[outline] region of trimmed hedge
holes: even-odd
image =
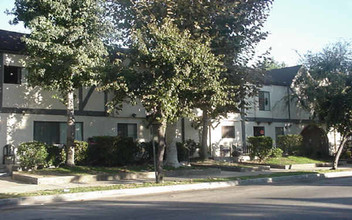
[[[19,159],[20,165],[22,169],[35,169],[39,166],[44,166],[46,163],[46,159],[48,155],[46,148],[46,144],[39,142],[27,142],[19,145],[17,149],[17,154]]]
[[[255,137],[248,137],[249,148],[250,154],[251,159],[255,159],[253,158],[258,157],[261,162],[271,155],[273,147],[273,142],[271,137],[261,136],[257,136]]]
[[[49,145],[45,145],[46,149],[46,150],[48,153],[47,157],[46,158],[46,162],[48,166],[53,166],[57,167],[65,163],[66,158],[66,154],[64,145],[60,146]]]
[[[285,155],[290,155],[299,156],[303,155],[302,148],[303,139],[301,135],[294,134],[290,134],[288,135],[279,135],[277,140],[276,147],[282,149]]]
[[[134,142],[132,138],[127,137],[113,136],[97,136],[89,139],[89,143],[87,153],[87,160],[89,164],[97,166],[118,166],[132,164],[136,163],[138,160],[137,154],[140,152],[139,145],[135,142]]]

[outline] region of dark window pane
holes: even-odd
[[[58,144],[60,143],[59,134],[59,123],[47,122],[34,122],[34,140],[48,144]]]
[[[234,126],[222,126],[222,138],[235,138],[235,130]]]
[[[47,144],[65,144],[66,142],[67,126],[65,122],[34,122],[34,138],[32,138],[36,141],[43,142]],[[83,123],[79,122],[76,122],[76,127],[75,140],[77,140],[82,141],[83,139]]]
[[[261,127],[257,126],[259,127],[254,127],[254,136],[264,136],[265,134],[265,132],[264,127],[260,126]]]
[[[10,66],[4,66],[4,83],[13,84],[21,84],[21,69],[20,67]]]
[[[259,94],[259,110],[264,111],[270,111],[270,93],[268,92],[260,91]]]
[[[284,135],[284,128],[282,127],[275,127],[275,135],[276,141],[276,143],[279,135]]]
[[[131,137],[135,139],[137,139],[137,124],[133,123],[134,124],[124,123],[118,123],[117,129],[118,133],[119,136],[126,137]]]

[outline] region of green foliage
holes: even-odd
[[[294,83],[293,88],[302,106],[310,110],[316,118],[327,125],[328,130],[334,128],[344,136],[347,134],[351,133],[352,121],[352,90],[351,86],[352,78],[352,52],[351,45],[348,43],[339,42],[324,48],[322,52],[314,53],[310,52],[305,55],[303,60],[302,60],[306,68],[297,78]]]
[[[200,144],[196,142],[192,139],[188,139],[187,141],[186,139],[185,146],[188,149],[190,157],[191,155],[192,157],[197,150],[198,149],[200,148]]]
[[[275,148],[273,148],[270,156],[276,158],[282,157],[283,153],[283,150],[277,147]]]
[[[77,165],[82,165],[87,164],[88,152],[88,143],[84,141],[79,141],[75,140],[75,161]]]
[[[248,137],[248,139],[250,155],[251,158],[258,157],[261,162],[271,155],[273,146],[273,142],[271,137],[261,136],[258,136],[254,137]]]
[[[40,165],[45,165],[46,159],[48,155],[47,151],[46,150],[46,146],[44,143],[36,142],[27,142],[19,145],[17,149],[17,153],[21,168],[26,169],[30,169],[35,168]]]
[[[45,145],[46,149],[46,150],[48,153],[47,157],[46,158],[46,162],[48,166],[53,166],[57,167],[64,163],[66,158],[65,148],[60,146],[49,145]]]
[[[87,154],[87,161],[91,164],[97,166],[117,166],[124,165],[133,164],[137,162],[137,155],[140,150],[138,144],[134,142],[132,138],[127,137],[113,136],[98,136],[90,138]]]
[[[177,149],[178,161],[189,161],[190,157],[192,157],[194,154],[200,147],[199,143],[197,143],[193,140],[191,139],[187,139],[185,143],[179,142],[176,143]]]
[[[298,156],[303,154],[302,143],[303,139],[301,135],[294,134],[290,134],[288,135],[279,135],[277,140],[276,147],[282,149],[285,155],[293,155]]]
[[[97,0],[54,0],[48,1],[26,0],[16,0],[14,8],[11,13],[15,16],[14,23],[23,22],[26,28],[30,28],[31,34],[23,38],[26,44],[26,48],[30,58],[26,61],[25,66],[29,71],[28,79],[30,84],[52,90],[57,90],[63,94],[76,88],[96,84],[96,80],[100,74],[99,69],[105,65],[105,57],[107,57],[107,51],[103,43],[102,38],[106,31],[106,23],[102,21],[100,17],[101,10]]]
[[[153,160],[153,145],[152,141],[148,142],[142,142],[138,144],[139,146],[139,158],[138,156],[140,163],[149,162]],[[155,146],[155,155],[157,155],[158,150],[159,146],[157,142],[154,142]]]
[[[284,68],[288,66],[283,62],[281,62],[281,63],[277,61],[273,58],[272,57],[270,58],[265,59],[264,63],[262,64],[264,65],[266,70],[267,70],[279,69]]]
[[[25,67],[29,73],[27,77],[29,85],[33,87],[38,86],[45,89],[57,92],[56,96],[66,105],[68,118],[66,152],[68,165],[74,165],[74,108],[74,91],[78,88],[97,85],[102,76],[101,76],[108,60],[108,54],[102,38],[106,37],[108,19],[102,19],[101,0],[52,0],[48,1],[28,0],[15,0],[15,6],[10,13],[15,16],[13,23],[23,22],[25,27],[29,29],[31,33],[23,37],[26,47],[26,53],[29,57],[24,62]]]

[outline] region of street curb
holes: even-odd
[[[160,193],[175,192],[198,190],[213,189],[235,186],[250,185],[266,185],[274,183],[286,182],[291,181],[314,180],[343,177],[352,177],[352,170],[347,172],[337,172],[321,174],[310,174],[286,176],[277,177],[261,178],[220,182],[199,183],[195,184],[172,185],[168,186],[146,187],[129,189],[111,190],[99,191],[76,193],[42,196],[24,197],[18,198],[0,199],[0,209],[9,207],[29,205],[41,205],[58,202],[81,201],[115,197],[119,197],[140,195],[144,195]]]

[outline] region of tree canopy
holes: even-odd
[[[335,129],[343,136],[337,153],[335,157],[334,167],[336,170],[339,157],[348,138],[352,133],[352,86],[352,49],[349,43],[343,42],[338,42],[324,48],[321,52],[315,53],[309,52],[303,56],[303,62],[306,69],[295,79],[294,86],[294,90],[298,97],[301,104],[312,112],[313,116],[320,122],[324,123],[328,129]]]
[[[31,86],[40,86],[46,89],[52,90],[56,90],[64,101],[67,108],[68,120],[67,143],[68,154],[66,163],[69,165],[74,165],[74,151],[73,144],[75,131],[74,108],[74,90],[83,86],[97,85],[97,80],[102,73],[102,69],[105,65],[107,56],[107,51],[102,40],[106,29],[104,24],[101,19],[102,8],[101,8],[98,0],[16,0],[14,8],[11,13],[15,15],[14,24],[22,20],[26,26],[32,33],[23,39],[30,59],[25,63],[25,67],[29,70],[28,81]]]

